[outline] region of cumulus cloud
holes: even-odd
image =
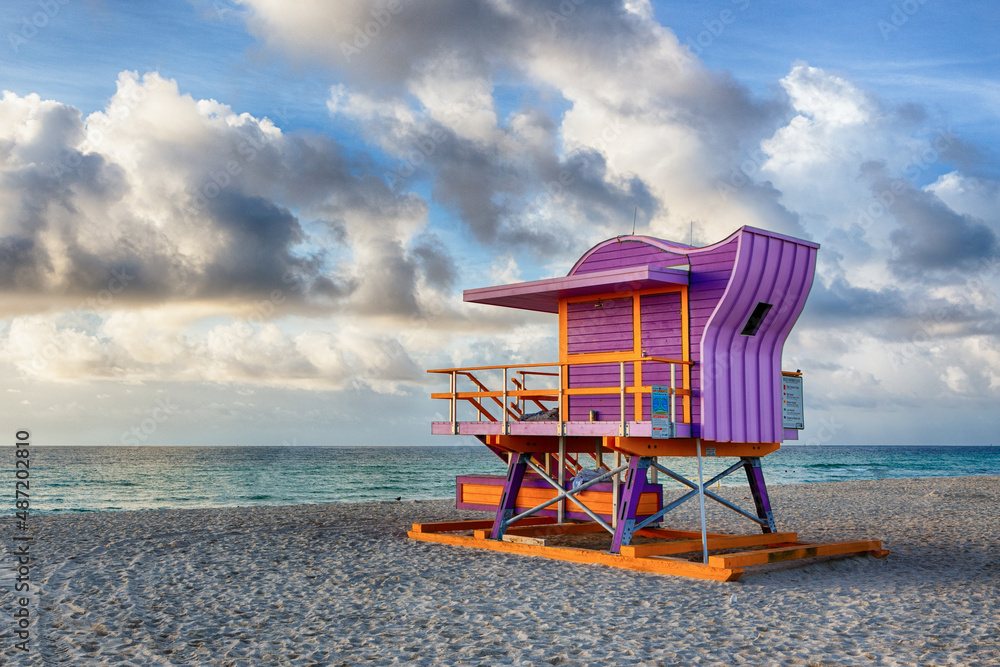
[[[112,290],[115,304],[250,300],[280,289],[292,303],[330,310],[369,303],[366,299],[352,301],[351,294],[364,289],[373,263],[420,265],[410,255],[410,242],[426,224],[426,206],[417,196],[391,191],[371,163],[346,157],[335,140],[318,136],[287,135],[268,120],[240,114],[212,100],[196,100],[179,92],[176,83],[151,72],[143,77],[125,71],[106,109],[82,118],[80,112],[65,104],[7,93],[0,105],[5,158],[0,168],[0,199],[6,204],[0,216],[0,286],[9,293],[33,294],[40,309],[55,303],[101,308],[97,295]],[[419,270],[395,274],[397,299],[382,304],[412,315]]]
[[[329,106],[333,114],[354,120],[370,140],[397,161],[396,175],[431,178],[434,200],[454,212],[481,243],[518,246],[569,262],[594,241],[630,230],[633,215],[639,228],[670,236],[686,235],[693,220],[705,241],[714,240],[738,224],[762,224],[788,232],[801,232],[796,215],[785,209],[767,184],[752,184],[731,196],[719,196],[717,185],[727,179],[744,154],[755,149],[758,133],[778,127],[787,106],[780,100],[758,100],[731,77],[705,69],[654,17],[649,3],[447,2],[421,5],[352,1],[337,4],[307,3],[308,9],[290,12],[272,1],[249,0],[251,29],[274,48],[333,67],[348,82],[334,87]],[[507,97],[509,89],[520,90],[523,101],[512,105]]]
[[[968,216],[958,214],[943,203],[933,193],[910,189],[899,194],[894,202],[894,213],[901,226],[890,235],[895,250],[891,266],[901,277],[910,278],[930,271],[958,273],[963,281],[967,275],[995,263],[998,257],[997,235],[989,226]]]
[[[123,72],[107,107],[84,118],[78,110],[59,102],[6,93],[0,103],[0,288],[10,325],[0,337],[0,356],[26,377],[63,381],[109,378],[131,381],[165,379],[249,382],[334,389],[359,382],[391,392],[402,383],[424,380],[398,338],[414,322],[427,329],[431,314],[446,316],[454,299],[455,269],[449,246],[427,231],[427,205],[419,195],[390,188],[375,161],[365,154],[348,156],[331,137],[285,133],[266,118],[256,118],[214,101],[193,99],[156,73]],[[310,317],[312,330],[294,318]]]

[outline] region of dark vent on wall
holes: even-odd
[[[757,332],[761,324],[769,311],[772,307],[772,303],[758,302],[756,306],[747,321],[741,333],[744,336],[754,336]]]

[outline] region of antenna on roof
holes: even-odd
[[[637,207],[636,205],[634,212],[632,234],[634,237],[635,231],[637,213]]]
[[[690,227],[689,246],[693,246],[693,225],[694,223],[692,219],[690,223]]]

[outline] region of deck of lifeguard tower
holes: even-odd
[[[803,428],[800,372],[781,372],[782,345],[803,307],[813,279],[817,244],[745,226],[722,242],[700,249],[647,237],[618,237],[596,245],[562,278],[467,290],[465,301],[558,314],[559,361],[430,370],[448,378],[448,391],[431,395],[448,403],[448,419],[431,423],[434,434],[474,436],[508,464],[506,476],[467,475],[457,478],[457,507],[491,512],[488,520],[413,525],[410,538],[697,578],[735,580],[747,567],[804,558],[858,554],[887,555],[879,541],[801,542],[795,532],[779,532],[765,486],[762,459]],[[705,500],[718,503],[753,523],[760,533],[727,534],[711,531],[705,522]],[[710,490],[711,486],[743,470],[755,505],[750,511]],[[702,530],[674,530],[661,525],[669,513],[690,500],[701,503]],[[695,481],[668,466],[674,457],[696,457],[699,473]],[[703,459],[725,457],[736,460],[706,481],[703,476]],[[681,486],[682,494],[665,502],[662,480]]]

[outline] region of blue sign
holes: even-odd
[[[665,439],[672,438],[674,434],[674,425],[671,416],[671,399],[669,386],[653,385],[651,389],[651,415],[652,437],[656,439]]]

